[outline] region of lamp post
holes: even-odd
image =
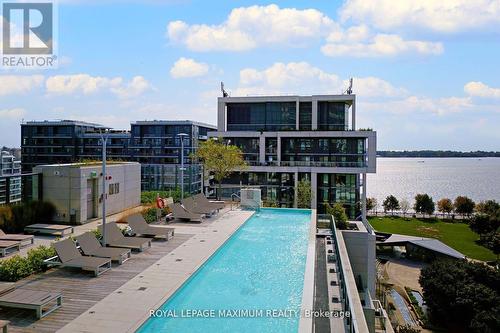
[[[184,133],[180,133],[176,135],[179,136],[181,141],[181,169],[180,167],[181,175],[181,201],[184,197],[184,138],[188,136],[188,134]]]
[[[102,154],[102,225],[103,223],[102,232],[102,247],[106,247],[107,242],[106,241],[106,149],[108,137],[105,132],[101,132]]]

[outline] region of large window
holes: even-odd
[[[227,105],[227,131],[239,131],[243,130],[252,131],[277,131],[294,130],[296,126],[296,102],[270,102],[268,103],[231,103]]]
[[[347,130],[346,119],[347,121],[347,111],[346,104],[341,102],[321,102],[321,100],[318,104],[318,130],[325,130],[342,131]]]
[[[312,102],[300,102],[299,105],[299,129],[302,130],[311,130],[312,128]]]
[[[338,167],[362,167],[366,166],[365,138],[282,138],[282,142],[281,159],[282,163],[288,164],[294,166],[315,166]]]
[[[353,219],[357,214],[359,198],[359,188],[356,174],[318,174],[318,193],[317,200],[319,212],[324,212],[325,210],[326,203],[332,204],[336,202],[342,203],[346,209],[347,214]]]

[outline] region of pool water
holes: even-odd
[[[149,318],[137,332],[270,332],[297,332],[300,317],[309,228],[311,220],[311,211],[294,209],[261,209],[242,225],[224,245],[165,303],[160,308],[162,316]]]

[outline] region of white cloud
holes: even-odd
[[[413,95],[403,99],[381,102],[372,102],[364,103],[365,110],[374,110],[393,113],[396,114],[410,114],[414,115],[417,113],[431,113],[442,116],[446,114],[464,112],[470,110],[474,110],[475,106],[469,97],[456,97],[432,98],[417,96]]]
[[[394,56],[406,53],[416,53],[426,55],[437,55],[443,53],[444,49],[441,43],[413,40],[405,40],[400,36],[392,34],[377,34],[372,37],[368,37],[369,33],[366,28],[362,29],[358,29],[354,30],[349,29],[346,34],[335,33],[328,37],[328,43],[321,48],[322,53],[328,56],[375,57]]]
[[[22,108],[13,108],[11,109],[0,109],[0,119],[20,119],[26,114],[26,110]]]
[[[418,27],[446,33],[484,28],[499,31],[500,17],[500,1],[496,0],[447,0],[443,1],[429,0],[373,0],[369,1],[363,0],[347,0],[339,12],[342,22],[351,19],[356,22],[368,23],[379,29],[388,30],[399,28],[405,28]]]
[[[477,97],[492,98],[500,98],[500,88],[493,88],[481,82],[473,81],[468,83],[464,86],[464,90],[468,95]]]
[[[170,73],[173,78],[188,78],[193,77],[202,76],[208,73],[209,69],[209,65],[204,63],[198,62],[192,59],[188,58],[180,57],[174,64],[170,70]]]
[[[276,4],[265,6],[254,6],[237,8],[233,9],[225,21],[218,25],[195,24],[189,25],[182,21],[174,21],[169,23],[167,27],[167,36],[170,41],[183,44],[190,50],[199,51],[240,51],[252,49],[261,46],[287,45],[296,46],[306,45],[312,40],[317,40],[325,36],[338,28],[337,24],[331,19],[320,11],[313,9],[300,10],[293,8],[279,8]]]
[[[262,70],[258,70],[253,68],[247,68],[240,71],[239,87],[235,90],[235,96],[274,94],[306,94],[310,93],[319,94],[340,94],[348,87],[348,80],[342,80],[336,73],[329,73],[306,62],[291,62],[286,64],[278,62],[267,68]],[[406,94],[406,90],[395,87],[388,82],[376,77],[360,77],[354,79],[354,92],[364,97],[383,96],[388,97],[401,96]]]
[[[108,78],[108,77],[93,76],[86,74],[77,74],[73,75],[58,75],[50,77],[46,80],[46,89],[49,94],[82,94],[87,95],[105,91],[110,91],[121,98],[135,97],[141,94],[147,90],[151,89],[151,85],[141,76],[136,76],[128,83],[121,77]]]
[[[0,96],[15,94],[19,94],[26,93],[37,87],[41,86],[45,78],[41,75],[22,76],[18,75],[0,75]]]
[[[135,76],[130,82],[124,85],[121,85],[117,87],[112,87],[110,90],[121,98],[129,98],[138,96],[149,90],[153,89],[150,83],[142,76]]]

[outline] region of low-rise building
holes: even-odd
[[[75,224],[82,224],[90,220],[102,217],[103,187],[102,163],[75,163],[73,164],[65,164],[43,165],[34,167],[33,172],[42,174],[41,183],[35,180],[33,193],[43,193],[43,200],[54,204],[56,208],[55,222],[59,222]],[[106,215],[111,215],[140,205],[141,179],[141,167],[139,163],[131,162],[108,162],[106,169],[106,181],[105,191],[106,201]],[[43,186],[43,191],[38,190],[37,186]]]

